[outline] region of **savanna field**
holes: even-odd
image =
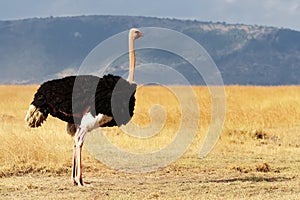
[[[141,87],[137,90],[135,114],[132,120],[135,124],[146,127],[152,124],[160,124],[162,120],[164,124],[158,133],[151,137],[144,139],[134,138],[124,133],[119,128],[103,128],[102,132],[111,143],[129,152],[142,153],[157,151],[169,144],[175,136],[181,124],[181,112],[183,108],[189,112],[185,123],[198,124],[195,138],[185,153],[178,159],[166,167],[156,171],[144,173],[129,173],[113,169],[98,161],[84,148],[83,153],[83,169],[84,181],[91,183],[84,187],[74,186],[71,181],[71,161],[73,149],[73,140],[66,132],[66,123],[49,116],[41,128],[31,129],[25,126],[24,116],[38,86],[0,86],[0,199],[300,199],[300,86],[265,87],[243,86],[226,86],[226,116],[220,137],[216,145],[207,157],[199,160],[199,152],[212,120],[211,95],[207,87],[193,87],[200,110],[200,119],[195,111],[195,105],[189,101],[187,96],[184,104],[180,103],[174,94],[167,88],[156,86],[149,86]],[[159,111],[148,112],[154,104],[164,108],[165,116]],[[184,95],[186,87],[174,87]],[[185,131],[187,135],[192,132],[193,127],[186,127]]]

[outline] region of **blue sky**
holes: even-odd
[[[87,15],[92,14],[107,15],[126,15],[164,17],[187,19],[196,19],[202,21],[218,21],[230,23],[237,23],[250,24],[265,25],[295,29],[300,31],[300,0],[40,0],[0,0],[0,20],[19,19],[37,17],[62,16]]]

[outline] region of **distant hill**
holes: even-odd
[[[172,29],[184,33],[199,42],[209,53],[216,63],[222,75],[225,84],[258,85],[279,85],[300,84],[300,32],[292,30],[279,28],[251,25],[204,22],[188,20],[167,19],[148,17],[118,16],[78,16],[76,17],[60,17],[38,18],[8,21],[0,21],[0,84],[24,84],[39,83],[50,78],[76,73],[76,71],[87,54],[100,42],[113,35],[133,27],[162,27]],[[194,71],[184,70],[185,75],[189,77],[192,84],[204,84],[193,76]],[[156,57],[157,61],[165,58]],[[173,61],[169,59],[166,64]]]

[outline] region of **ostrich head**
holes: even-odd
[[[135,82],[134,81],[134,73],[136,61],[135,55],[134,42],[137,39],[143,36],[143,33],[139,30],[135,28],[131,28],[129,32],[129,72],[128,81],[131,83]]]
[[[133,29],[130,29],[129,33],[129,37],[131,40],[135,40],[143,36],[143,34],[140,30],[136,28],[131,28]]]

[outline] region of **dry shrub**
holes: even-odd
[[[269,139],[270,138],[270,134],[261,130],[257,130],[254,132],[254,136],[252,136],[256,139]]]
[[[267,163],[263,163],[256,166],[256,171],[259,172],[270,172],[271,168],[270,170],[270,165]]]
[[[242,130],[236,129],[234,130],[227,130],[224,134],[225,136],[236,137],[247,139],[251,139],[250,138],[257,140],[262,140],[266,139],[266,140],[276,136],[271,136],[271,134],[267,132],[260,129],[255,130],[247,129]]]
[[[266,173],[271,171],[271,168],[269,164],[267,163],[263,163],[259,164],[255,164],[257,165],[251,164],[245,165],[232,167],[231,169],[238,171],[242,173],[259,172],[261,172]]]

